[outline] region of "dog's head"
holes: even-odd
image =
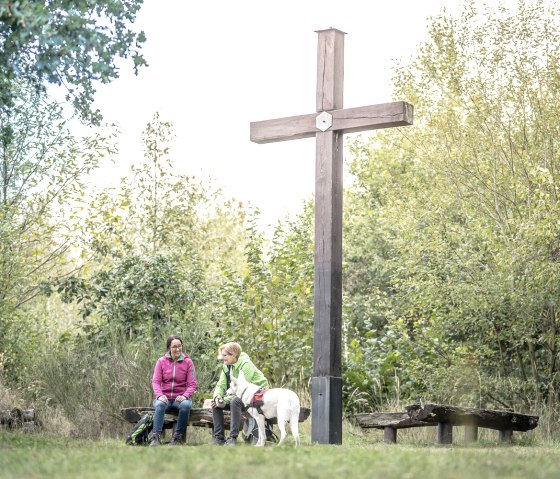
[[[230,386],[225,395],[237,395],[238,390],[240,393],[244,388],[247,383],[243,372],[240,370],[238,378],[233,377],[233,374],[231,375],[230,380]]]

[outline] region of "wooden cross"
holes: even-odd
[[[342,301],[342,257],[343,133],[411,125],[413,116],[413,106],[404,102],[398,102],[347,109],[343,109],[343,86],[344,32],[332,29],[318,31],[316,113],[250,123],[251,141],[258,143],[266,143],[316,136],[315,205],[314,330],[314,365],[312,383],[312,442],[326,444],[342,444],[342,376],[341,359]]]

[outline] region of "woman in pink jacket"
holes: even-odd
[[[173,335],[168,337],[166,343],[167,353],[157,360],[154,370],[152,382],[155,399],[153,404],[155,409],[152,438],[149,446],[156,446],[161,445],[161,434],[163,427],[165,412],[178,411],[178,419],[175,432],[169,445],[179,445],[184,443],[186,439],[186,433],[192,402],[191,398],[196,389],[197,383],[194,363],[182,350],[184,341],[178,336]]]

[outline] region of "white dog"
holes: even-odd
[[[286,437],[285,422],[289,421],[291,431],[295,441],[295,446],[299,445],[299,438],[298,427],[300,408],[300,402],[298,397],[293,391],[283,388],[275,388],[266,390],[262,397],[261,414],[257,408],[253,406],[253,397],[260,387],[247,381],[241,370],[238,378],[231,377],[230,387],[226,394],[229,395],[235,395],[240,398],[249,413],[255,420],[258,426],[258,441],[255,446],[264,446],[266,438],[265,427],[265,417],[268,419],[276,417],[280,433],[279,446]]]

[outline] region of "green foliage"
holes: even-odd
[[[135,406],[152,406],[153,396],[151,381],[156,360],[165,353],[165,339],[170,334],[178,334],[183,338],[185,350],[195,363],[199,384],[198,391],[203,392],[194,397],[195,407],[200,407],[203,399],[203,393],[208,387],[208,380],[213,377],[216,364],[214,350],[211,361],[206,357],[208,334],[202,322],[181,328],[170,325],[150,340],[141,338],[138,334],[132,342],[129,337],[107,332],[105,340],[92,342],[88,336],[76,336],[72,342],[55,348],[40,348],[36,353],[37,366],[41,368],[40,378],[29,375],[27,397],[32,397],[38,407],[61,411],[71,426],[73,435],[80,437],[119,436],[123,430],[118,419],[121,408]]]
[[[168,258],[160,254],[156,254],[149,256],[129,256],[117,261],[114,267],[97,271],[88,280],[73,276],[59,280],[57,291],[65,302],[76,301],[79,305],[83,316],[87,317],[96,309],[104,320],[97,334],[103,334],[104,326],[110,324],[118,325],[126,334],[149,338],[183,318],[193,303],[197,289],[197,279],[196,271],[190,271],[188,276]]]
[[[76,273],[60,279],[43,282],[43,292],[70,304],[82,315],[82,321],[64,335],[66,345],[83,341],[96,350],[96,356],[109,355],[116,338],[125,342],[125,348],[152,343],[171,334],[180,334],[197,367],[202,369],[199,385],[201,396],[210,390],[215,380],[216,360],[214,329],[210,320],[214,292],[224,279],[216,275],[216,263],[225,265],[235,272],[243,258],[238,248],[244,241],[237,232],[243,228],[244,213],[235,202],[218,203],[219,192],[212,192],[194,179],[174,173],[170,157],[169,142],[173,135],[171,124],[161,121],[157,113],[144,132],[145,160],[132,168],[132,174],[123,179],[119,189],[102,191],[79,218],[83,267]],[[100,376],[97,388],[107,388],[108,370]],[[150,395],[151,385],[143,383],[139,388]],[[57,383],[53,378],[50,388]]]
[[[238,244],[242,245],[244,213],[240,206],[233,201],[224,201],[220,192],[192,177],[175,173],[169,145],[174,136],[171,124],[161,120],[157,112],[142,134],[145,151],[144,160],[132,166],[130,175],[123,177],[119,188],[105,189],[94,197],[81,223],[81,240],[84,259],[93,256],[98,263],[109,262],[130,254],[163,254],[190,267],[199,267],[206,271],[209,279],[216,273],[212,264],[219,258],[235,269],[239,269],[241,254],[238,250]]]
[[[0,110],[0,350],[3,354],[3,362],[10,374],[19,374],[14,368],[17,363],[20,370],[29,349],[19,349],[33,337],[34,326],[27,310],[40,292],[39,285],[46,277],[59,278],[74,268],[68,255],[74,232],[71,223],[65,221],[83,201],[82,192],[86,175],[96,167],[99,159],[113,151],[111,135],[98,130],[90,138],[77,138],[70,133],[60,107],[28,88],[20,87],[17,91],[18,96],[9,110]],[[28,328],[29,337],[18,338],[24,330],[23,325]]]
[[[542,411],[545,405],[550,424],[554,424],[558,392],[560,265],[558,178],[558,110],[560,31],[544,4],[520,2],[517,12],[481,10],[471,1],[460,18],[438,17],[430,23],[430,40],[421,46],[415,62],[396,71],[397,96],[415,104],[416,126],[377,134],[374,139],[353,142],[350,168],[356,181],[346,193],[344,230],[343,389],[346,413],[426,400],[485,407],[509,407]],[[59,188],[80,179],[77,157],[63,151],[39,168],[24,155],[13,155],[12,163],[22,182],[10,183],[4,169],[4,237],[0,237],[0,291],[11,291],[0,298],[2,337],[12,361],[40,345],[42,337],[60,338],[47,343],[57,354],[28,358],[21,372],[35,398],[50,398],[77,424],[80,418],[72,413],[79,390],[106,390],[106,398],[97,402],[103,412],[113,407],[109,392],[119,384],[130,386],[126,401],[150,401],[149,377],[157,352],[146,347],[175,332],[183,336],[199,372],[201,397],[209,392],[215,380],[217,344],[236,339],[273,383],[303,390],[311,376],[313,329],[313,212],[309,204],[296,219],[279,224],[268,240],[238,203],[222,201],[220,193],[188,176],[174,174],[170,155],[171,125],[156,115],[144,132],[145,158],[117,188],[100,192],[81,215],[71,215],[67,226],[79,224],[82,271],[61,279],[68,265],[36,270],[45,251],[65,251],[50,243],[53,221],[59,211],[48,207],[79,198],[79,188]],[[41,278],[46,292],[55,288],[87,318],[60,336],[16,307],[15,297],[32,299]],[[3,131],[4,159],[11,156],[23,118],[6,110]],[[92,377],[79,377],[87,347],[101,362],[92,364]],[[44,378],[33,377],[33,360],[50,368]],[[64,384],[55,392],[65,370],[75,372],[76,384]],[[22,341],[16,329],[36,325]],[[114,336],[125,342],[117,355]],[[35,184],[24,175],[33,170]],[[19,271],[11,283],[10,270]]]
[[[144,32],[136,33],[130,28],[144,0],[128,0],[124,2],[101,0],[92,1],[86,0],[20,1],[6,0],[0,3],[0,103],[5,111],[10,110],[17,96],[13,89],[14,84],[22,82],[40,91],[44,90],[44,84],[49,83],[64,86],[76,109],[84,119],[99,123],[101,116],[99,112],[91,109],[95,89],[94,82],[108,83],[118,77],[119,71],[115,61],[131,57],[136,74],[139,66],[148,65],[138,51],[145,40]]]
[[[372,354],[381,362],[387,353],[378,344],[391,333],[390,348],[399,353],[390,375],[398,374],[401,386],[410,382],[411,388],[400,390],[406,398],[421,397],[449,402],[538,409],[543,401],[553,406],[558,399],[558,306],[560,271],[557,255],[559,231],[557,190],[558,108],[560,33],[553,14],[542,2],[519,2],[518,12],[478,8],[475,2],[467,2],[460,18],[438,17],[430,25],[430,36],[411,65],[400,67],[396,74],[397,96],[415,105],[415,126],[405,131],[380,134],[374,141],[355,143],[353,166],[358,184],[350,196],[352,216],[348,215],[349,287],[350,305],[367,295],[372,308],[347,308],[351,335],[366,333],[366,341],[360,341],[361,354]]]
[[[16,307],[24,303],[37,291],[28,289],[23,279],[42,272],[61,260],[69,245],[70,226],[60,223],[64,216],[72,213],[72,205],[81,203],[85,177],[98,165],[98,160],[113,152],[112,136],[99,131],[94,136],[79,139],[70,134],[60,106],[22,87],[19,91],[20,96],[9,112],[0,112],[0,208],[0,254],[3,261],[0,288],[0,298],[18,296]],[[20,259],[23,255],[28,260],[22,265]]]
[[[255,363],[274,384],[301,387],[311,377],[313,326],[313,248],[312,209],[309,204],[303,213],[296,219],[277,226],[271,244],[267,248],[264,238],[257,230],[255,224],[249,224],[245,252],[247,260],[247,269],[242,276],[225,269],[227,280],[218,291],[212,315],[218,329],[217,344],[233,340],[239,342]]]

